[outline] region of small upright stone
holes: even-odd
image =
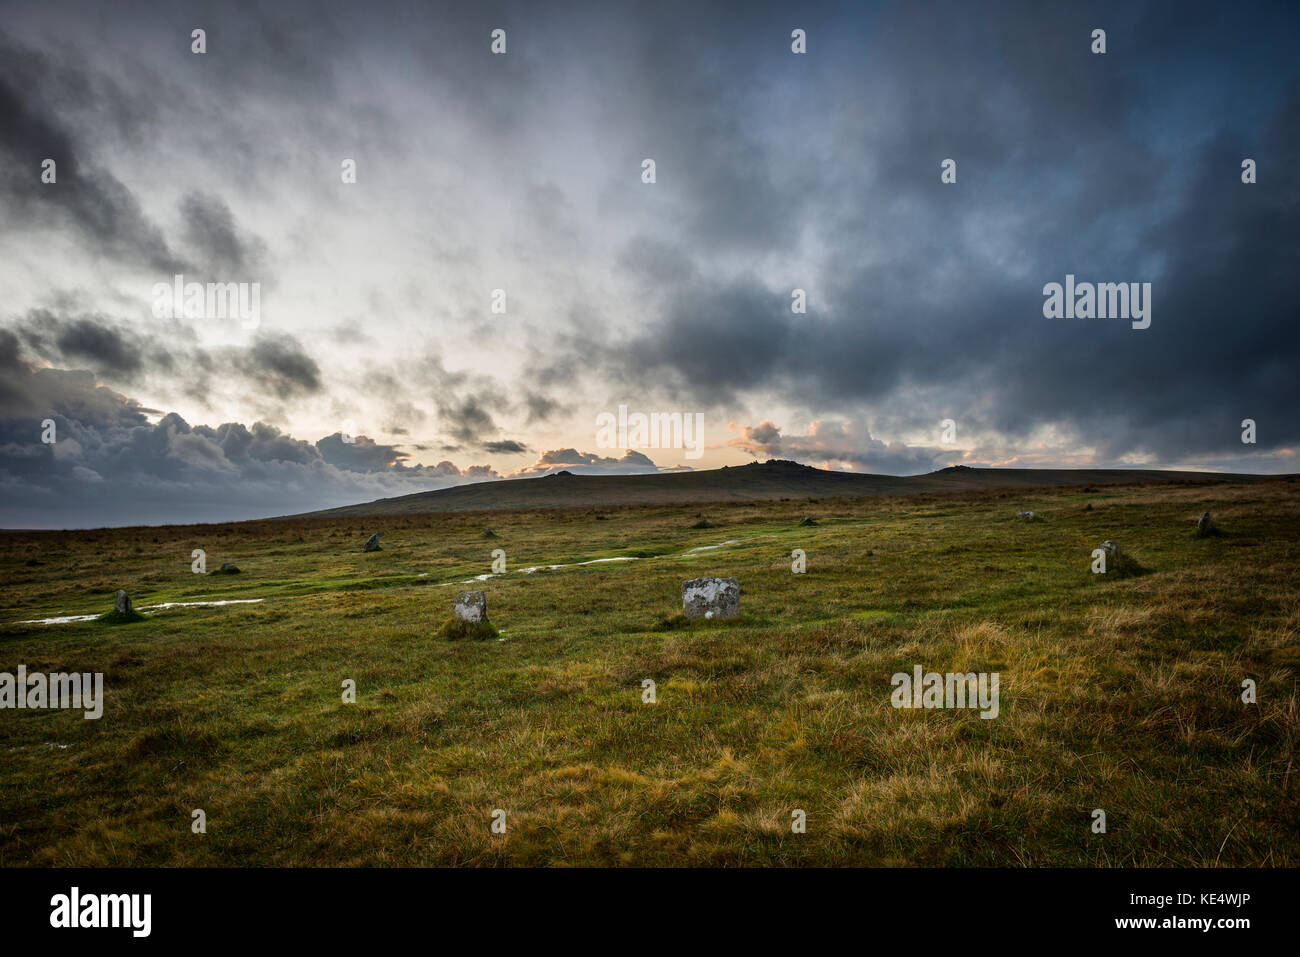
[[[1105,554],[1108,568],[1113,567],[1113,564],[1118,561],[1121,552],[1120,547],[1116,542],[1109,540],[1102,541],[1099,547]]]
[[[1210,514],[1207,510],[1199,516],[1197,523],[1197,534],[1201,537],[1205,537],[1211,535],[1214,529]]]
[[[815,526],[818,524],[815,519],[810,516],[805,516],[803,520],[798,524],[802,527],[807,526]]]
[[[373,552],[381,549],[379,542],[379,533],[377,532],[369,537],[365,543],[363,548],[364,552]]]
[[[739,614],[739,604],[740,586],[737,578],[703,577],[683,582],[682,587],[683,611],[687,618],[721,618],[725,619],[734,617]]]
[[[483,591],[472,591],[468,592],[462,592],[457,595],[453,609],[453,616],[456,620],[471,623],[480,623],[486,620],[487,616],[485,595]]]
[[[114,612],[120,615],[130,615],[132,612],[132,604],[130,599],[125,590],[120,589],[116,591],[114,598]]]

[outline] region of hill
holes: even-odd
[[[580,475],[563,472],[537,478],[497,480],[388,498],[316,512],[294,517],[387,515],[447,512],[712,503],[974,491],[1001,488],[1029,488],[1169,482],[1250,481],[1264,476],[1203,472],[1145,470],[976,468],[957,466],[918,476],[895,476],[831,471],[779,459],[742,466],[699,471],[640,475]]]

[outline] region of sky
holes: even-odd
[[[1297,473],[1300,209],[1300,9],[1293,4],[791,3],[0,3],[0,526],[48,528],[222,521],[288,514],[476,481],[569,472],[652,472],[781,458],[847,471],[916,475],[954,464],[1012,467],[1130,467]],[[1045,316],[1046,286],[1136,282],[1150,319]],[[703,426],[699,446],[654,447],[633,433],[612,444],[596,424],[624,407],[628,414],[681,414]],[[245,314],[172,301],[177,275],[183,283],[240,283]]]

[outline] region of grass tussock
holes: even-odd
[[[111,625],[121,625],[145,621],[148,617],[134,610],[122,612],[115,609],[102,615],[96,620],[98,624]]]
[[[452,641],[465,640],[483,641],[499,637],[499,631],[490,621],[470,622],[453,617],[447,618],[439,628],[437,633],[439,638]]]

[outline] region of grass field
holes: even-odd
[[[1237,485],[1186,484],[733,505],[350,518],[82,532],[8,533],[1,537],[0,670],[104,672],[106,706],[100,721],[65,711],[0,710],[0,865],[875,865],[1300,866],[1297,670],[1300,660],[1300,483],[1284,480]],[[1000,715],[987,721],[971,710],[906,710],[890,706],[891,674],[925,670],[1000,673]],[[740,578],[741,618],[688,626],[677,616],[683,579],[713,574]],[[14,625],[17,620],[105,612],[119,586],[142,604],[262,597],[262,603],[161,609],[132,624]],[[482,588],[501,640],[452,642],[435,637],[459,589]],[[1150,572],[1122,579],[1090,574],[1091,552],[1103,538],[1116,540]],[[493,548],[505,549],[508,573],[474,585],[446,584],[489,573]],[[208,571],[234,561],[241,575],[193,574],[193,548],[206,550]],[[1198,539],[1194,520],[1207,508],[1224,534]],[[791,574],[791,550],[806,550],[807,573]],[[1241,702],[1243,679],[1258,682],[1258,704]],[[191,810],[206,811],[207,834],[191,833]],[[362,541],[378,529],[384,550],[363,555]],[[807,833],[791,833],[791,810],[806,811]],[[642,703],[642,680],[656,682],[657,704]],[[356,681],[357,703],[341,702],[343,680]],[[493,810],[506,811],[506,833],[490,831]],[[1106,811],[1107,832],[1092,833],[1095,808]],[[629,555],[637,561],[574,564]]]

